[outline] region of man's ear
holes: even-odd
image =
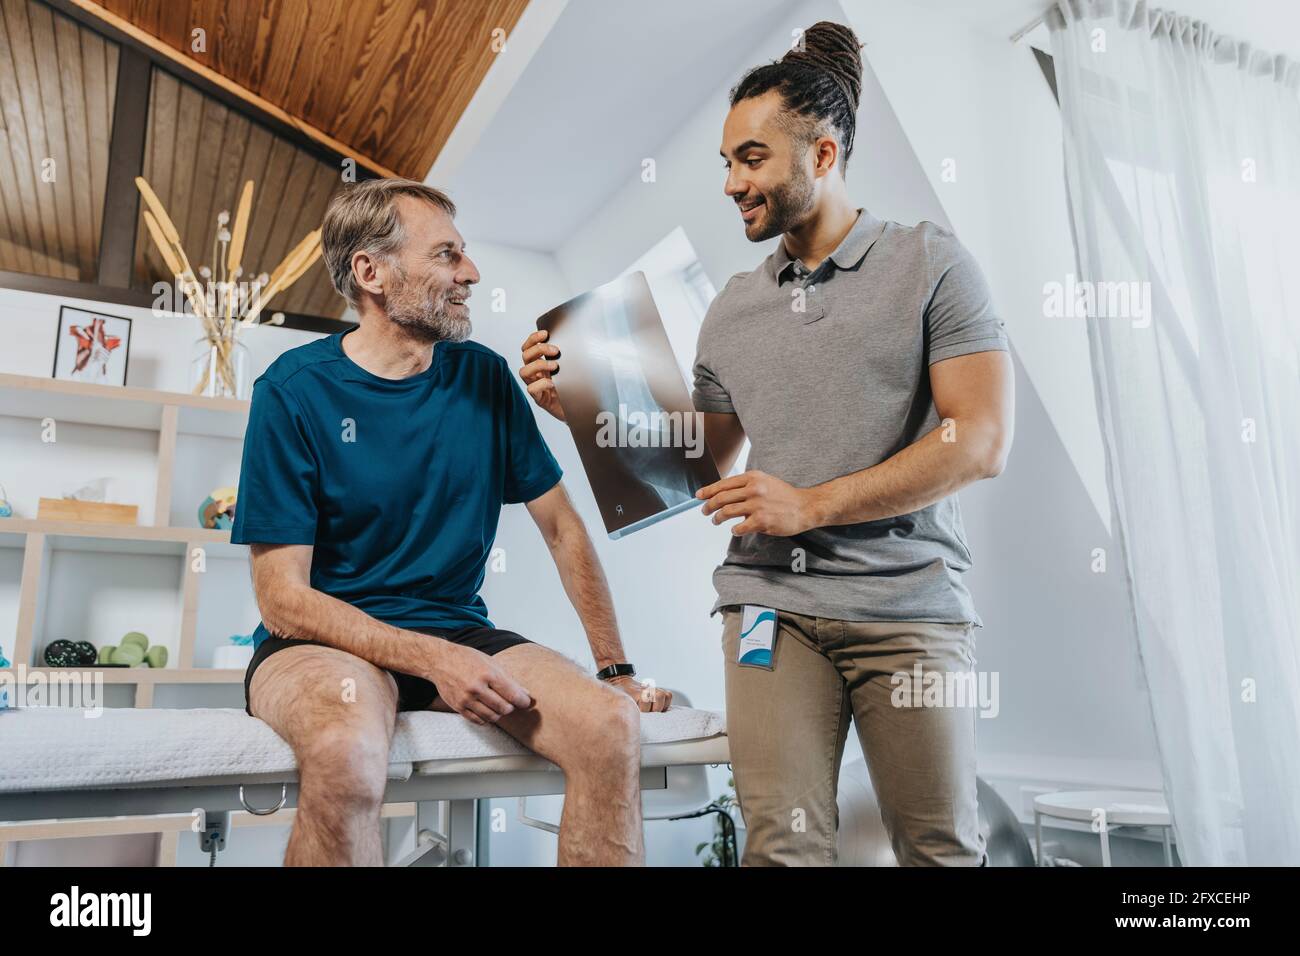
[[[831,172],[834,168],[839,154],[839,145],[833,136],[821,136],[813,143],[815,168],[814,175],[821,175]]]
[[[351,266],[354,280],[360,289],[376,296],[384,296],[383,280],[378,271],[379,260],[364,251],[358,251],[352,255]]]

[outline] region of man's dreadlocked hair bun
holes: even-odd
[[[842,137],[844,169],[852,152],[857,112],[862,86],[863,63],[859,52],[862,46],[850,27],[827,21],[821,21],[804,31],[799,45],[789,51],[778,61],[751,69],[731,92],[730,100],[732,107],[741,100],[778,90],[788,110],[832,124]]]

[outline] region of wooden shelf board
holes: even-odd
[[[231,544],[229,531],[199,528],[181,528],[33,519],[11,517],[0,519],[0,547],[20,547],[19,534],[41,533],[49,535],[51,550],[104,551],[118,553],[184,554],[184,545],[192,542],[206,548],[210,557],[240,557],[246,553],[246,546]]]
[[[182,393],[126,386],[112,386],[0,373],[0,415],[40,419],[49,417],[59,421],[158,431],[161,427],[163,407],[178,407],[178,429],[179,433],[234,438],[242,438],[250,405],[249,401],[226,398],[209,398]]]

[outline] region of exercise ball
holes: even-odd
[[[840,817],[838,836],[838,866],[890,867],[898,865],[884,825],[867,765],[859,758],[842,767],[838,791],[838,802]],[[989,866],[1034,866],[1033,852],[1021,826],[1011,809],[987,783],[977,777],[978,813],[980,830],[985,837]]]
[[[838,836],[838,865],[849,867],[892,867],[898,864],[881,817],[881,813],[867,766],[863,760],[855,760],[841,767],[838,789],[839,823]]]
[[[989,866],[1010,867],[1032,867],[1036,865],[1032,848],[1020,822],[1011,808],[988,783],[977,777],[977,787],[980,829],[985,836]]]

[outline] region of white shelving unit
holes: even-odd
[[[0,373],[0,415],[156,431],[158,435],[154,525],[125,525],[15,518],[0,519],[0,547],[22,547],[23,553],[18,614],[12,660],[43,671],[36,658],[43,590],[52,551],[96,551],[128,555],[151,554],[183,557],[176,636],[167,668],[101,668],[105,682],[137,685],[135,706],[150,706],[153,686],[162,683],[226,683],[242,680],[242,673],[194,666],[195,634],[199,596],[199,575],[190,568],[197,548],[208,557],[238,557],[245,549],[231,544],[228,531],[169,526],[178,434],[240,438],[246,425],[249,401],[217,399],[138,388],[105,386]]]
[[[229,532],[169,525],[179,436],[190,435],[239,439],[246,428],[249,402],[130,387],[105,386],[0,373],[0,416],[157,432],[155,488],[152,525],[124,525],[0,517],[0,549],[21,549],[21,570],[12,660],[25,664],[28,672],[58,672],[38,663],[53,557],[61,552],[97,552],[123,556],[126,561],[138,556],[173,556],[179,559],[174,630],[164,642],[171,650],[167,668],[77,668],[100,671],[105,685],[132,685],[135,707],[153,706],[155,688],[161,685],[235,684],[243,681],[244,671],[195,666],[196,638],[202,575],[192,569],[199,548],[206,558],[242,558],[245,548],[231,544]],[[176,821],[161,817],[126,821],[121,818],[65,824],[57,822],[0,826],[0,867],[6,863],[5,843],[22,840],[148,832],[163,833],[158,862],[174,862]]]

